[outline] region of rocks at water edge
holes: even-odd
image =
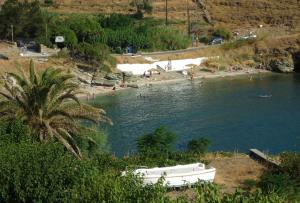
[[[269,66],[272,71],[283,73],[290,73],[294,71],[294,64],[293,62],[286,59],[271,59],[269,63]]]

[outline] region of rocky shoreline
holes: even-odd
[[[78,73],[75,73],[78,77],[81,82],[82,90],[87,93],[80,95],[80,96],[89,100],[94,98],[98,95],[114,95],[116,91],[120,91],[125,90],[131,88],[137,88],[145,86],[153,85],[157,85],[171,83],[175,83],[184,81],[191,80],[189,76],[183,76],[177,73],[168,73],[161,75],[155,75],[150,78],[146,78],[136,77],[133,81],[127,82],[123,86],[119,81],[115,80],[109,82],[103,83],[106,80],[100,79],[100,83],[98,79],[92,86],[87,80],[82,78],[82,75],[78,76]],[[243,70],[231,71],[227,71],[205,72],[198,72],[194,77],[195,80],[200,79],[206,79],[219,78],[240,76],[245,75],[249,75],[250,80],[252,74],[266,73],[272,73],[268,70],[254,69],[241,69]]]

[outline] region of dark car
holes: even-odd
[[[0,54],[0,59],[3,60],[8,60],[10,59],[6,56],[2,54]]]
[[[17,40],[17,47],[24,47],[25,45],[24,41],[22,40]]]
[[[209,42],[209,45],[215,45],[224,43],[224,39],[222,37],[218,37],[213,39]]]

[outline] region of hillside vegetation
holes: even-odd
[[[257,26],[260,24],[275,26],[279,25],[287,28],[284,29],[299,30],[300,22],[300,11],[299,13],[300,4],[299,0],[220,0],[188,0],[189,7],[190,9],[191,21],[202,21],[204,16],[203,6],[201,9],[202,4],[208,12],[214,24],[225,24],[228,26],[238,28],[238,27]],[[135,8],[130,5],[131,0],[114,0],[110,1],[104,0],[53,0],[54,6],[49,8],[49,10],[62,13],[81,12],[102,12],[107,13],[118,12],[122,13],[135,12]],[[187,17],[187,5],[185,1],[179,0],[168,0],[169,16],[171,20],[177,20],[186,21]],[[153,7],[153,11],[152,16],[158,18],[165,18],[165,0],[151,0]]]

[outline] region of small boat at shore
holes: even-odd
[[[180,165],[170,167],[166,167],[145,169],[138,169],[132,172],[134,174],[142,177],[145,185],[154,184],[158,182],[164,176],[163,184],[168,187],[180,187],[188,185],[193,185],[200,181],[213,182],[215,177],[216,169],[212,167],[207,167],[202,163],[194,163],[196,164]],[[123,172],[122,175],[126,175],[126,172]]]

